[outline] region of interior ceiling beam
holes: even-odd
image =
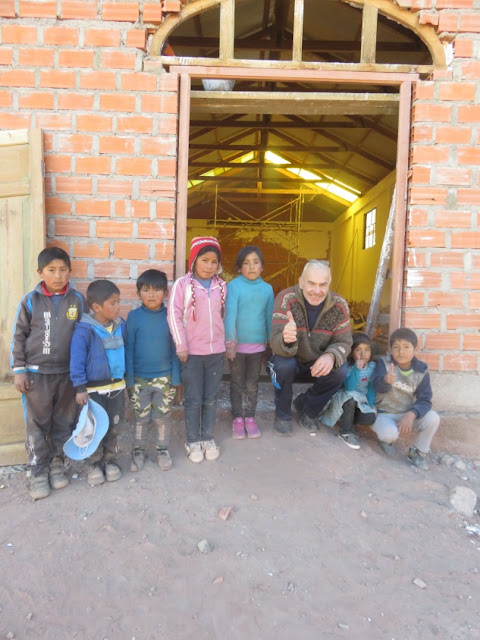
[[[311,153],[320,152],[341,152],[348,151],[348,145],[336,146],[319,145],[315,146],[303,145],[301,150],[294,146],[288,145],[266,145],[268,146],[254,144],[247,142],[243,144],[230,144],[221,142],[213,144],[207,143],[194,143],[189,145],[189,149],[196,149],[226,151],[240,151],[238,150],[253,151],[291,152],[304,151]],[[239,162],[238,166],[243,166]],[[279,135],[277,131],[275,135]]]
[[[321,163],[309,164],[298,161],[297,165],[291,165],[279,164],[268,162],[264,164],[263,163],[247,162],[249,163],[229,162],[196,161],[194,162],[189,162],[189,167],[198,167],[207,169],[218,168],[228,168],[245,169],[265,167],[266,169],[271,168],[276,168],[289,166],[290,168],[315,169],[327,169],[330,165],[327,163]]]
[[[227,128],[239,128],[266,129],[299,129],[298,125],[293,122],[282,122],[276,121],[272,122],[254,121],[247,121],[235,120],[228,118],[217,120],[205,120],[193,119],[190,123],[191,127],[202,127],[206,129]],[[325,128],[356,129],[362,129],[369,128],[366,124],[359,121],[346,122],[328,121],[323,121],[320,123],[309,123],[308,129],[313,130],[321,130]],[[377,126],[375,123],[375,128],[377,131]]]
[[[188,178],[191,180],[200,180],[210,182],[218,181],[219,182],[227,182],[229,181],[234,182],[257,183],[259,178],[234,175],[236,176],[231,176],[230,173],[226,173],[213,176],[198,176],[194,178]],[[319,182],[323,182],[327,181],[325,178],[320,176],[315,179],[306,179],[294,176],[286,175],[284,176],[279,176],[275,178],[267,178],[262,181],[264,184],[269,183],[277,184],[280,183],[289,182],[314,185]]]

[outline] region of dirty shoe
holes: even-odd
[[[232,427],[232,439],[245,439],[245,425],[243,417],[238,417],[233,420]]]
[[[93,486],[102,485],[105,481],[105,477],[103,469],[103,466],[101,462],[95,462],[94,464],[89,466],[87,473],[87,481],[89,485]]]
[[[143,469],[145,463],[146,455],[144,450],[135,448],[132,454],[132,458],[130,466],[130,470],[133,472],[139,471],[139,470]]]
[[[172,466],[172,460],[170,455],[167,449],[157,449],[157,461],[160,468],[163,471],[169,470]]]
[[[414,447],[411,447],[407,455],[407,460],[415,466],[421,469],[426,471],[428,470],[428,466],[426,462],[426,454]]]
[[[306,430],[311,433],[314,433],[318,431],[318,424],[316,419],[309,416],[304,412],[299,419],[299,424]]]
[[[117,463],[116,460],[112,459],[105,462],[105,477],[108,482],[112,482],[116,481],[120,479],[122,475],[121,469]]]
[[[261,436],[261,433],[254,417],[247,417],[245,420],[245,427],[247,432],[248,438],[257,438]]]
[[[189,460],[193,463],[201,463],[204,459],[204,453],[201,442],[195,442],[193,443],[186,443],[185,446]]]
[[[203,447],[205,458],[206,460],[211,461],[217,460],[219,458],[220,452],[219,448],[216,444],[214,440],[210,440],[201,442]]]
[[[50,494],[50,487],[48,477],[45,473],[44,475],[32,476],[29,483],[29,491],[30,495],[33,500],[37,500],[45,498]]]
[[[49,479],[50,487],[57,490],[60,489],[65,488],[69,483],[68,477],[65,475],[64,462],[61,457],[54,457],[50,464],[49,475]]]
[[[396,448],[394,443],[388,443],[383,441],[379,441],[379,444],[382,450],[387,456],[391,457],[395,456],[396,452]]]
[[[284,437],[292,437],[292,420],[281,420],[279,417],[275,416],[273,430],[277,435]]]

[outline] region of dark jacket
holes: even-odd
[[[382,356],[377,362],[373,377],[373,385],[376,392],[376,406],[379,413],[403,413],[411,410],[417,418],[423,417],[432,407],[432,391],[428,369],[428,365],[414,357],[411,363],[412,373],[408,376],[404,376],[392,356]],[[383,380],[392,362],[395,366],[396,381],[392,386]]]
[[[351,350],[352,340],[349,310],[347,302],[335,293],[328,292],[323,308],[318,317],[312,330],[309,331],[307,313],[302,291],[297,284],[280,292],[275,299],[270,343],[274,354],[286,357],[296,357],[300,362],[305,363],[313,362],[325,353],[331,353],[335,358],[335,367],[339,367],[344,364]],[[297,342],[290,344],[283,343],[283,329],[288,322],[287,311],[291,311],[297,327]]]
[[[70,344],[74,328],[84,311],[86,304],[82,295],[71,286],[62,297],[57,313],[49,296],[44,295],[41,282],[35,289],[23,297],[19,305],[14,325],[14,330],[11,347],[11,364],[15,374],[22,373],[28,371],[51,374],[68,373],[70,361]]]

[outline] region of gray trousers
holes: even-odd
[[[105,409],[109,418],[109,426],[107,432],[101,441],[97,449],[87,460],[91,465],[102,460],[106,462],[115,459],[118,451],[118,440],[119,424],[124,416],[124,408],[125,404],[124,397],[124,389],[112,391],[106,394],[101,394],[97,392],[93,392],[89,393],[89,397]]]
[[[429,410],[422,418],[416,418],[413,422],[413,429],[417,434],[414,445],[420,452],[427,453],[430,449],[431,442],[439,426],[440,418],[438,414],[433,410]],[[377,435],[380,441],[388,443],[393,443],[399,436],[398,428],[397,424],[406,412],[397,414],[383,413],[379,413],[374,423],[371,428]]]
[[[233,418],[243,417],[242,396],[245,396],[245,417],[254,417],[256,409],[258,393],[258,385],[264,352],[250,354],[242,353],[236,353],[235,359],[230,362],[231,381],[230,386],[230,395],[232,414]]]

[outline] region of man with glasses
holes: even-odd
[[[313,433],[321,426],[317,417],[337,390],[341,388],[347,372],[346,360],[350,352],[352,342],[348,304],[343,298],[329,291],[331,276],[328,264],[317,260],[310,260],[305,266],[298,284],[280,292],[275,301],[272,323],[271,344],[273,354],[268,364],[268,368],[275,390],[275,413],[274,432],[281,436],[292,436],[292,408],[293,382],[313,382],[312,386],[305,392],[296,397],[293,404],[300,414],[300,426]]]

